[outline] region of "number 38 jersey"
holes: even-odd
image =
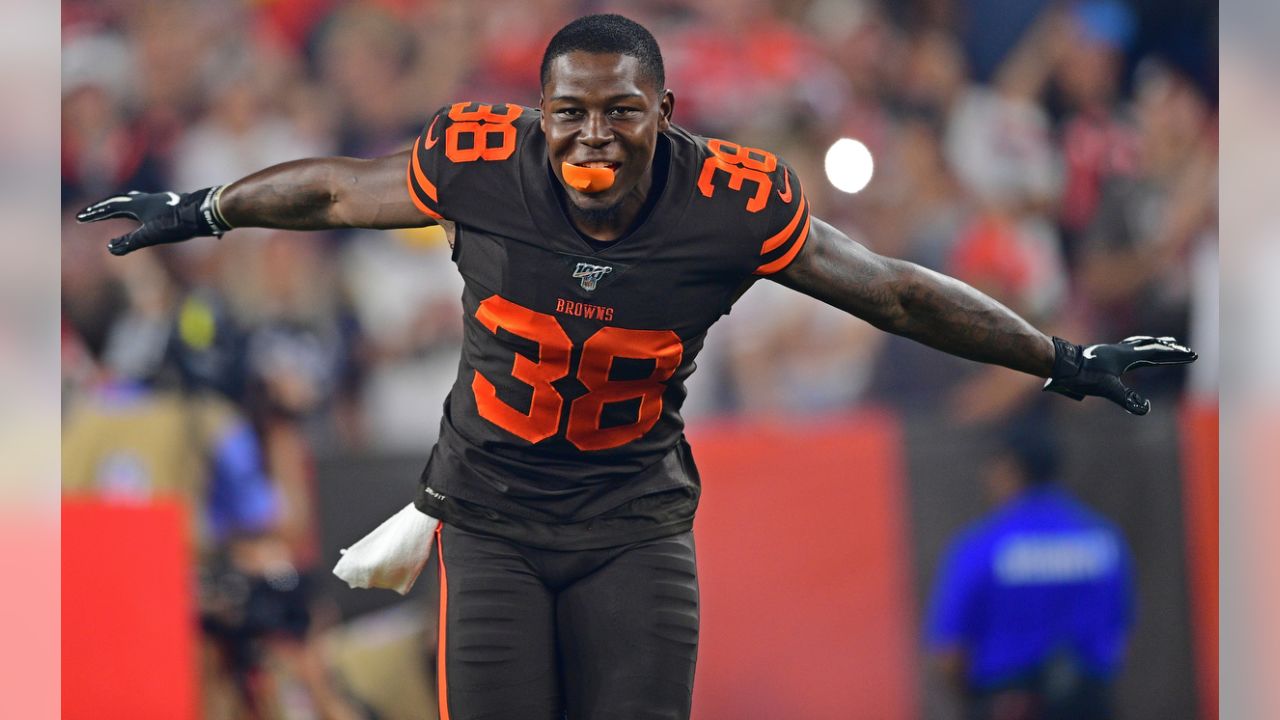
[[[797,256],[809,232],[808,207],[795,174],[770,153],[692,134],[674,125],[660,136],[654,166],[654,193],[647,216],[626,235],[607,245],[587,241],[570,223],[535,109],[462,103],[438,111],[415,143],[406,180],[414,204],[429,217],[456,222],[453,257],[463,277],[464,345],[457,379],[445,404],[439,441],[423,474],[417,505],[424,511],[465,528],[493,532],[523,542],[566,549],[632,542],[689,528],[700,483],[683,434],[684,385],[711,324],[724,314],[753,278],[782,270]]]

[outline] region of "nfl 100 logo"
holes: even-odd
[[[589,263],[578,262],[572,276],[581,279],[581,286],[584,290],[591,291],[595,290],[600,280],[607,274],[613,271],[613,267],[609,266],[594,265]]]

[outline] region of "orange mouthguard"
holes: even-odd
[[[615,181],[615,170],[605,167],[586,167],[564,162],[562,166],[562,174],[566,183],[580,192],[589,193],[598,193],[609,189]]]

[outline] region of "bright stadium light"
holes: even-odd
[[[837,189],[847,193],[856,193],[864,189],[871,179],[874,171],[874,163],[870,151],[862,142],[849,138],[840,138],[830,147],[825,156],[825,169],[829,182]]]

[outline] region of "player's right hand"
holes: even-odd
[[[172,192],[144,193],[136,191],[110,197],[88,206],[76,215],[77,222],[86,223],[121,217],[137,220],[141,225],[128,234],[114,238],[108,243],[108,250],[114,255],[123,255],[137,249],[154,245],[177,242],[200,236],[220,236],[231,228],[217,213],[214,206],[215,194],[220,188],[214,187],[181,194]]]

